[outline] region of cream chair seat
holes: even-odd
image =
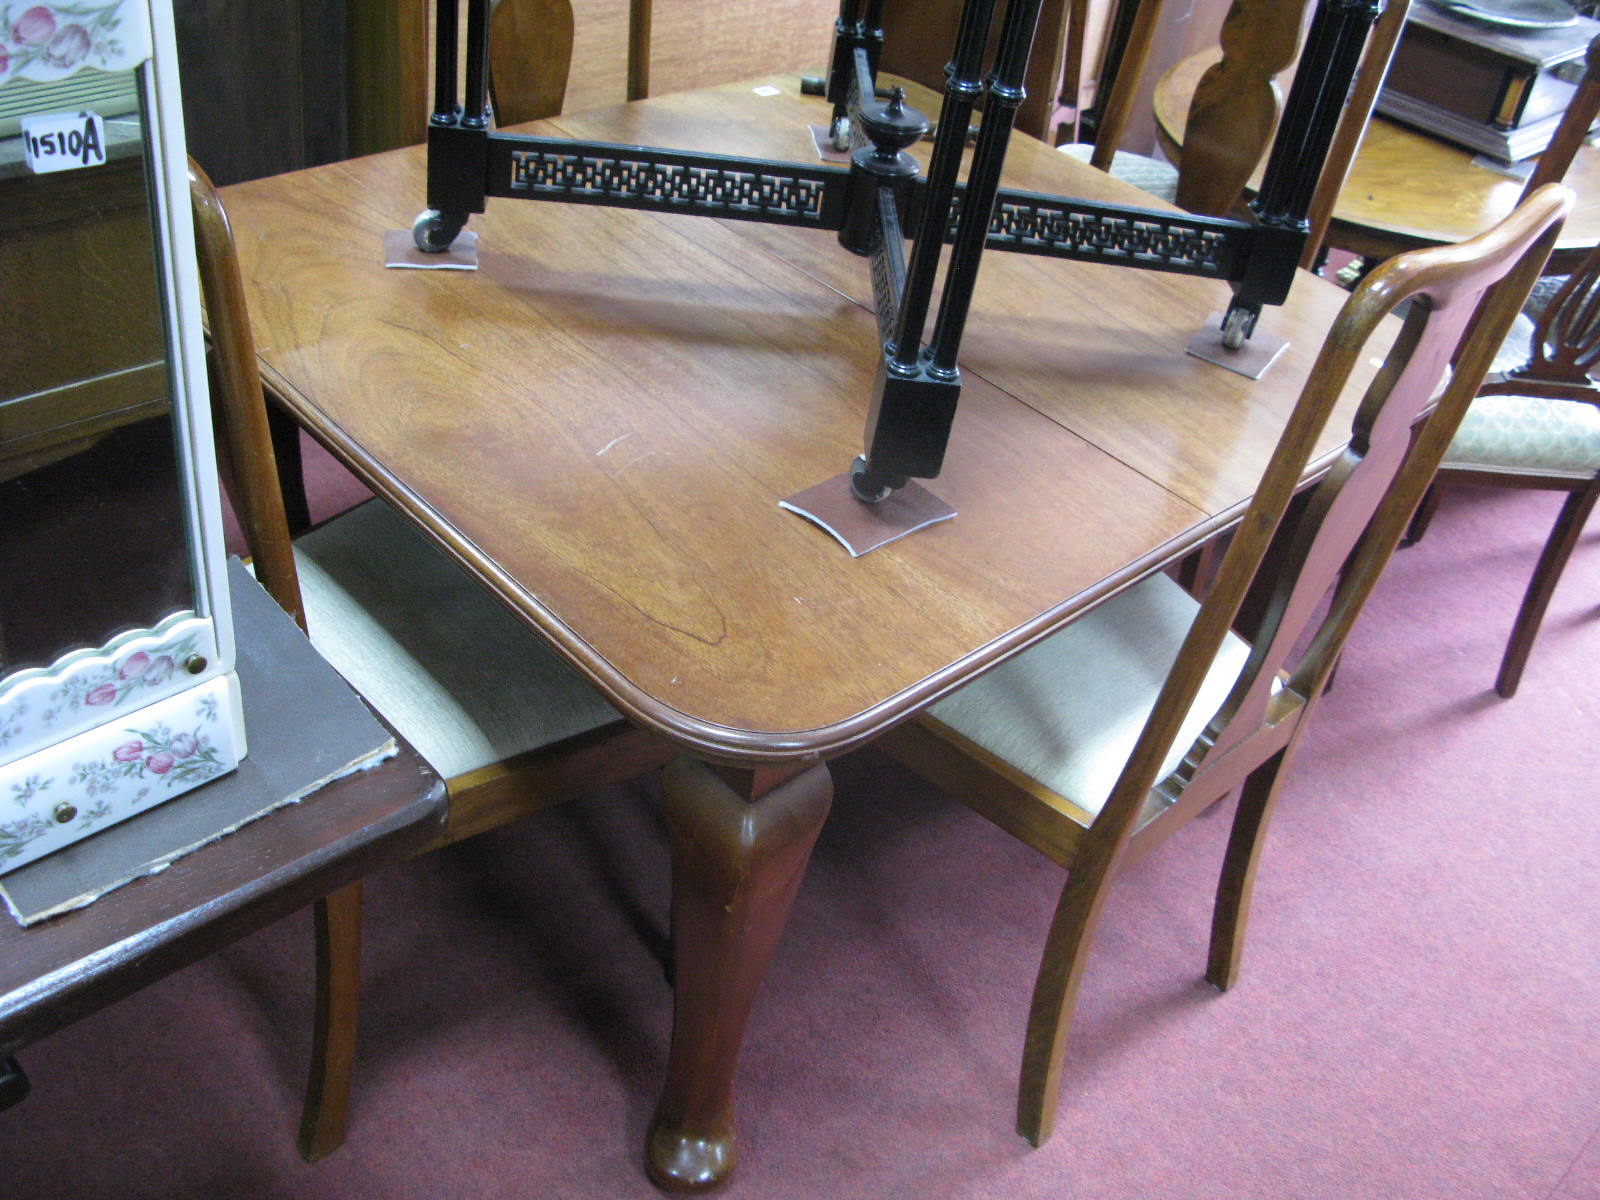
[[[294,549],[309,632],[315,646],[419,751],[441,775],[450,780],[489,765],[621,721],[620,714],[534,634],[381,501],[372,500],[295,540]]]
[[[1090,819],[1099,813],[1128,760],[1200,607],[1195,598],[1166,575],[1156,574],[1122,592],[1044,642],[1002,664],[930,708],[925,719],[1020,772]],[[1221,646],[1156,776],[1169,776],[1226,698],[1249,654],[1248,644],[1229,632]]]
[[[1166,161],[1119,149],[1115,151],[1108,173],[1113,177],[1128,183],[1168,203],[1176,203],[1179,179],[1178,168]],[[1088,143],[1071,143],[1058,147],[1060,152],[1086,164],[1091,161],[1095,147]]]

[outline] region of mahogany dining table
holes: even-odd
[[[625,715],[682,751],[661,781],[673,856],[674,1025],[661,1097],[646,1139],[646,1169],[659,1187],[696,1191],[725,1183],[735,1164],[734,1077],[747,1017],[832,797],[828,763],[1212,537],[1241,514],[1344,294],[1303,273],[1284,307],[1266,310],[1259,327],[1290,345],[1259,381],[1185,354],[1190,335],[1228,300],[1224,283],[999,252],[984,256],[962,355],[964,387],[943,472],[926,485],[959,514],[857,558],[778,501],[845,471],[859,451],[878,352],[867,265],[815,230],[496,198],[467,227],[479,235],[475,271],[385,269],[383,234],[408,228],[424,201],[425,150],[414,147],[227,187],[265,384],[290,415],[567,659]],[[530,133],[816,162],[810,124],[826,124],[828,108],[788,74],[547,120]],[[1005,167],[1008,186],[1129,203],[1158,202],[1018,134]],[[1343,444],[1336,419],[1322,446],[1324,468]]]

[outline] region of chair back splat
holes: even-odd
[[[489,47],[490,58],[489,87],[498,126],[506,126],[557,115],[562,111],[572,62],[574,39],[574,15],[571,0],[497,0],[491,13]]]
[[[1385,265],[1345,304],[1177,659],[1176,667],[1107,805],[1106,816],[1116,808],[1140,809],[1199,689],[1200,672],[1182,665],[1213,661],[1251,589],[1267,599],[1238,683],[1176,770],[1163,781],[1163,792],[1178,798],[1209,772],[1231,777],[1229,757],[1252,740],[1281,741],[1282,715],[1310,704],[1321,691],[1352,625],[1429,482],[1502,338],[1549,252],[1571,195],[1557,186],[1491,232],[1467,244],[1404,255]],[[1284,519],[1323,428],[1378,322],[1407,300],[1412,301],[1397,341],[1358,409],[1347,448],[1288,520]],[[1463,353],[1437,403],[1430,399],[1459,345]],[[1209,798],[1232,789],[1205,787]],[[1260,749],[1242,756],[1259,764]]]
[[[1567,398],[1593,400],[1596,389],[1591,376],[1600,362],[1600,247],[1590,251],[1578,270],[1568,277],[1536,320],[1527,362],[1508,371],[1504,379],[1487,382],[1482,394],[1511,391],[1521,381],[1575,385],[1580,391]]]
[[[497,126],[504,127],[558,115],[563,111],[576,42],[573,0],[494,0],[490,19],[488,84]],[[629,0],[627,44],[628,56],[626,98],[631,101],[648,96],[652,16],[652,0]]]
[[[1029,1020],[1018,1100],[1018,1130],[1036,1144],[1049,1135],[1056,1107],[1065,1039],[1090,942],[1111,878],[1211,804],[1243,785],[1216,901],[1208,979],[1225,989],[1237,974],[1255,864],[1279,779],[1350,630],[1551,248],[1574,198],[1568,189],[1554,185],[1540,191],[1500,225],[1465,244],[1402,254],[1368,275],[1342,308],[1204,600],[1197,601],[1164,574],[1152,575],[934,705],[917,723],[891,731],[878,744],[1069,871],[1042,957]],[[1358,405],[1349,444],[1314,485],[1303,488],[1320,437],[1374,335],[1402,304],[1406,314],[1390,351]],[[1248,603],[1252,629],[1235,630]]]

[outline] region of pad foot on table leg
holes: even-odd
[[[731,1176],[737,1160],[736,1141],[732,1128],[712,1131],[691,1129],[678,1122],[657,1118],[652,1125],[647,1143],[646,1166],[652,1182],[662,1189],[679,1193],[702,1192],[717,1188]]]
[[[647,1170],[652,1180],[666,1191],[703,1192],[727,1183],[735,1164],[734,1083],[740,1046],[755,995],[786,920],[832,796],[832,781],[825,765],[749,769],[715,768],[682,756],[662,771],[663,813],[671,836],[673,859],[672,942],[675,968],[673,1030],[662,1092],[646,1143]]]
[[[0,1110],[21,1102],[29,1095],[31,1088],[29,1079],[15,1058],[8,1056],[0,1057]]]

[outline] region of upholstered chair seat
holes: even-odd
[[[1116,150],[1108,173],[1113,177],[1128,183],[1168,203],[1176,203],[1179,178],[1178,169],[1169,162],[1122,150]],[[1071,143],[1057,148],[1063,153],[1088,164],[1095,147],[1087,143]]]
[[[294,548],[310,635],[318,649],[448,780],[529,751],[620,721],[619,713],[538,638],[381,501],[370,501],[297,539]]]
[[[1013,658],[930,708],[929,718],[1082,811],[1088,819],[1098,814],[1129,758],[1199,609],[1198,601],[1166,575],[1157,574],[1124,591],[1027,652]],[[1230,632],[1223,643],[1157,776],[1166,778],[1221,705],[1247,658],[1249,646]]]
[[[1593,477],[1600,468],[1600,409],[1587,402],[1509,394],[1480,396],[1473,402],[1446,454],[1444,467],[1482,468],[1544,476],[1563,471],[1578,479]]]

